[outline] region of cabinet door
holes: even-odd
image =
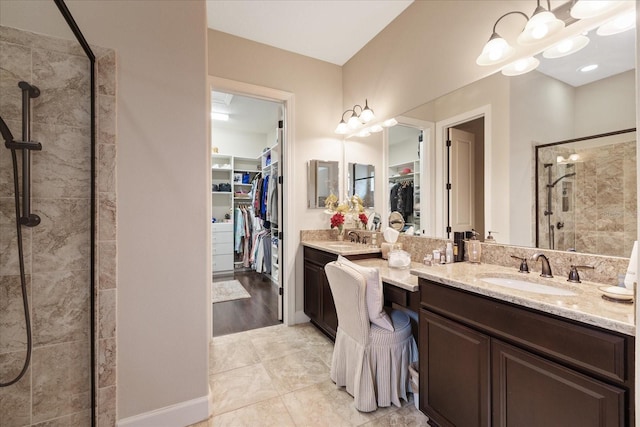
[[[420,312],[420,409],[440,426],[455,426],[462,427],[491,426],[490,395],[490,340],[487,336],[423,309]]]
[[[625,390],[601,382],[502,342],[492,339],[493,386],[493,417],[495,426],[516,426],[539,427],[557,426],[570,427],[623,426],[627,425],[624,413]]]
[[[321,313],[320,309],[321,303],[322,278],[325,274],[322,268],[315,264],[307,261],[304,261],[304,312],[312,321],[317,322],[321,321]]]

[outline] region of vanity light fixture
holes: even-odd
[[[383,127],[390,127],[394,126],[398,124],[397,120],[395,118],[391,118],[384,121],[382,124]]]
[[[572,54],[580,50],[585,47],[589,44],[590,40],[587,36],[583,35],[579,35],[563,40],[547,49],[543,53],[543,57],[549,59],[558,58]]]
[[[596,17],[618,6],[622,2],[619,0],[577,0],[571,9],[570,14],[574,19],[584,19]]]
[[[344,111],[340,122],[336,128],[334,133],[341,134],[347,134],[351,130],[355,130],[363,124],[366,124],[375,118],[373,110],[369,108],[367,100],[365,98],[365,104],[364,108],[357,104],[350,109]],[[352,114],[345,123],[345,116],[348,112]]]
[[[503,75],[508,76],[514,76],[524,74],[538,67],[540,62],[537,58],[533,57],[528,57],[514,62],[503,67],[501,71]]]
[[[537,43],[546,38],[562,30],[565,26],[564,22],[556,18],[550,7],[550,0],[547,0],[549,10],[543,8],[538,0],[537,6],[532,16],[528,21],[522,33],[518,36],[517,41],[520,45],[525,45]]]
[[[572,153],[574,154],[570,154],[568,158],[566,158],[562,156],[561,155],[557,156],[556,160],[557,164],[571,164],[576,163],[581,161],[580,155],[576,153]]]
[[[636,16],[635,11],[629,11],[624,13],[605,23],[598,28],[597,33],[598,35],[603,36],[613,35],[635,28],[636,22]]]

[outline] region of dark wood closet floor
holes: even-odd
[[[216,277],[215,281],[235,279],[240,281],[252,298],[214,303],[212,311],[213,335],[215,337],[275,325],[281,323],[278,319],[277,289],[268,277],[254,271],[238,272],[232,276]]]

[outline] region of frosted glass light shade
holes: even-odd
[[[600,26],[597,30],[597,34],[601,36],[606,36],[616,34],[635,28],[636,24],[636,20],[635,11],[629,11],[624,13],[617,16],[616,17]]]
[[[539,42],[547,37],[552,35],[562,30],[565,26],[564,22],[556,18],[553,13],[542,8],[538,7],[533,15],[527,23],[524,30],[517,38],[517,42],[522,45],[534,44]]]
[[[361,122],[358,117],[354,112],[347,122],[347,126],[352,129],[354,129],[360,126]]]
[[[572,54],[580,50],[589,44],[590,40],[589,38],[583,35],[579,35],[564,40],[552,46],[543,52],[543,57],[549,59],[558,58]]]
[[[489,41],[485,45],[480,56],[476,60],[477,65],[492,65],[504,61],[514,53],[514,49],[510,46],[506,40],[501,37],[496,33],[493,33]]]
[[[571,9],[570,13],[573,18],[578,19],[585,19],[598,16],[619,5],[620,0],[578,0]]]
[[[335,131],[336,134],[345,134],[348,132],[348,128],[347,123],[342,120],[336,128]]]
[[[501,71],[503,75],[508,76],[515,76],[527,73],[537,68],[540,62],[537,58],[532,57],[528,57],[514,62],[507,65],[503,67]]]

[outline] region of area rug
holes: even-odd
[[[212,303],[215,303],[239,299],[250,298],[250,295],[238,280],[227,280],[229,281],[212,282]]]

